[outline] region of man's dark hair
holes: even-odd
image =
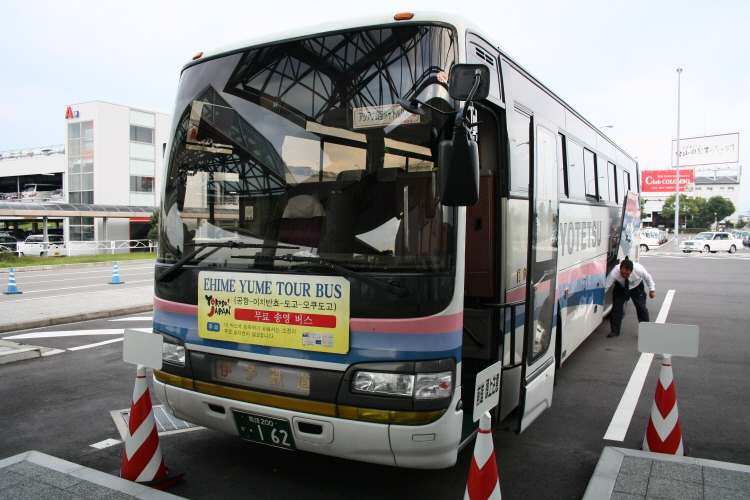
[[[631,270],[632,272],[633,268],[633,262],[626,257],[626,258],[621,261],[620,265],[620,269]]]

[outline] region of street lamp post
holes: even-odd
[[[680,135],[680,80],[683,69],[678,67],[677,71],[678,75],[678,100],[677,123],[676,168],[676,174],[675,207],[675,227],[674,250],[676,253],[679,248],[679,200],[680,188],[679,190],[680,181]]]

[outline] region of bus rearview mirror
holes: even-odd
[[[489,94],[491,77],[488,66],[481,64],[457,64],[451,68],[449,80],[449,94],[453,99],[465,101],[470,96],[475,80],[475,75],[479,70],[480,82],[472,98],[478,100],[485,99]]]
[[[452,139],[443,141],[439,144],[438,157],[438,168],[440,179],[441,203],[445,206],[473,206],[479,201],[479,158],[478,145],[470,136],[471,130],[458,118]]]

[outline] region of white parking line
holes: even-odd
[[[94,294],[101,294],[101,291],[94,291],[92,292],[85,292],[68,294],[57,296],[49,296],[33,298],[15,298],[16,296],[12,296],[13,298],[5,299],[0,302],[14,302],[36,300],[46,300],[50,299],[72,297],[72,296]],[[144,287],[130,287],[126,289],[130,291],[147,288],[152,289],[152,286],[146,286]]]
[[[25,278],[25,276],[15,278],[18,284],[26,284],[30,285],[32,284],[43,283],[47,284],[52,283],[56,283],[68,281],[80,281],[83,279],[92,280],[97,277],[79,277],[65,278],[61,279],[57,277],[52,278],[41,276],[34,279],[22,279],[20,283],[18,279]],[[151,272],[131,273],[129,272],[124,275],[120,274],[121,279],[128,277],[133,277],[143,275],[153,275],[153,269]],[[106,274],[102,274],[101,278],[105,279],[112,276],[112,271]]]
[[[91,447],[98,449],[102,449],[113,446],[122,442],[122,441],[114,439],[106,439],[106,440],[96,443],[89,445]]]
[[[86,274],[103,273],[112,272],[112,267],[102,266],[101,267],[91,268],[91,270],[85,271],[79,270],[83,268],[56,269],[55,271],[57,275],[62,275],[75,274],[73,275]],[[154,270],[154,265],[143,267],[138,267],[122,266],[122,263],[118,267],[120,271],[125,270],[127,271],[132,270]],[[38,274],[48,274],[52,271],[48,269],[49,270],[28,271],[16,272],[18,275],[19,273],[25,276],[33,277]]]
[[[116,342],[124,341],[124,337],[120,337],[122,338],[113,339],[97,343],[80,346],[75,347],[66,349],[69,351],[74,351],[91,348],[108,344]]]
[[[40,331],[5,337],[3,337],[3,340],[7,340],[49,338],[56,338],[78,336],[107,335],[122,335],[125,329],[119,328],[114,329],[102,329],[84,330],[62,331]],[[132,328],[135,330],[145,332],[151,332],[152,328]]]
[[[626,388],[603,439],[615,441],[624,441],[629,426],[639,398],[654,355],[653,353],[642,353],[631,376],[630,380]],[[674,290],[669,290],[666,295],[655,323],[664,323],[668,314],[674,294]]]
[[[24,291],[23,294],[36,293],[51,292],[55,292],[63,290],[71,290],[83,288],[89,288],[99,286],[105,286],[109,283],[98,283],[100,284],[87,285],[75,287],[71,287],[59,288],[44,290],[38,290]],[[144,280],[123,282],[124,283],[132,283],[153,282],[153,278],[148,280]]]

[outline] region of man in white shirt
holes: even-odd
[[[656,294],[654,281],[643,265],[631,261],[626,257],[619,265],[615,266],[605,280],[605,293],[614,286],[613,293],[613,303],[610,318],[611,332],[606,336],[611,338],[619,336],[624,310],[624,305],[627,300],[632,299],[639,322],[649,322],[649,314],[646,304],[645,284],[649,288],[648,297],[654,298]]]

